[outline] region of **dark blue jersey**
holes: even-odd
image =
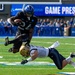
[[[19,12],[15,15],[17,16],[14,16],[14,19],[20,19],[25,23],[22,25],[18,25],[18,31],[21,33],[28,33],[31,28],[34,28],[37,22],[37,19],[34,15],[30,17],[27,17],[23,12]]]

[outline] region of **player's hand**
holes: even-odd
[[[23,26],[24,25],[25,27],[25,22],[24,22],[20,19],[15,19],[14,22],[14,24],[18,26],[18,25],[22,25]]]
[[[28,62],[27,60],[23,60],[22,59],[21,64],[24,64]]]

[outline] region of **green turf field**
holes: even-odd
[[[6,65],[0,64],[0,75],[53,75],[54,74],[59,75],[59,72],[75,72],[75,68],[69,65],[67,65],[63,70],[59,70],[55,67],[57,66],[43,65]],[[48,47],[56,41],[59,41],[60,42],[60,46],[58,47],[57,48],[60,53],[66,57],[68,57],[70,53],[70,52],[74,52],[75,50],[75,38],[33,38],[31,42],[31,44],[35,45],[39,46],[37,45]],[[4,46],[3,42],[4,44],[4,39],[2,38],[0,38],[0,56],[3,56],[3,58],[0,58],[0,62],[11,62],[9,63],[15,62],[19,62],[23,59],[24,59],[19,53],[13,54],[14,53],[9,53],[8,50],[12,45],[6,46]],[[53,62],[50,58],[46,57],[48,58],[38,58],[34,61],[39,62],[48,62],[53,63]],[[74,58],[73,61],[75,61]]]

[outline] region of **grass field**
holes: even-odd
[[[55,67],[57,66],[43,65],[6,65],[0,64],[0,75],[55,75],[53,74],[59,75],[59,72],[75,72],[75,68],[69,65],[67,65],[63,70],[59,70]],[[68,57],[70,53],[71,52],[75,52],[75,38],[33,38],[31,42],[31,44],[35,45],[39,46],[37,45],[48,47],[56,41],[59,41],[60,42],[60,46],[56,48],[58,49],[58,50],[63,56]],[[19,62],[23,59],[24,59],[19,53],[13,54],[14,53],[9,53],[8,50],[11,46],[12,48],[12,45],[6,46],[4,46],[4,38],[0,38],[0,56],[2,56],[4,57],[0,59],[0,62]],[[46,57],[47,58],[38,58],[34,61],[39,62],[48,62],[53,63],[53,62],[50,58]],[[75,61],[75,59],[72,60]],[[11,37],[10,40],[12,39]]]

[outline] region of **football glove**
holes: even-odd
[[[23,60],[22,59],[21,64],[24,64],[28,62],[27,60]]]

